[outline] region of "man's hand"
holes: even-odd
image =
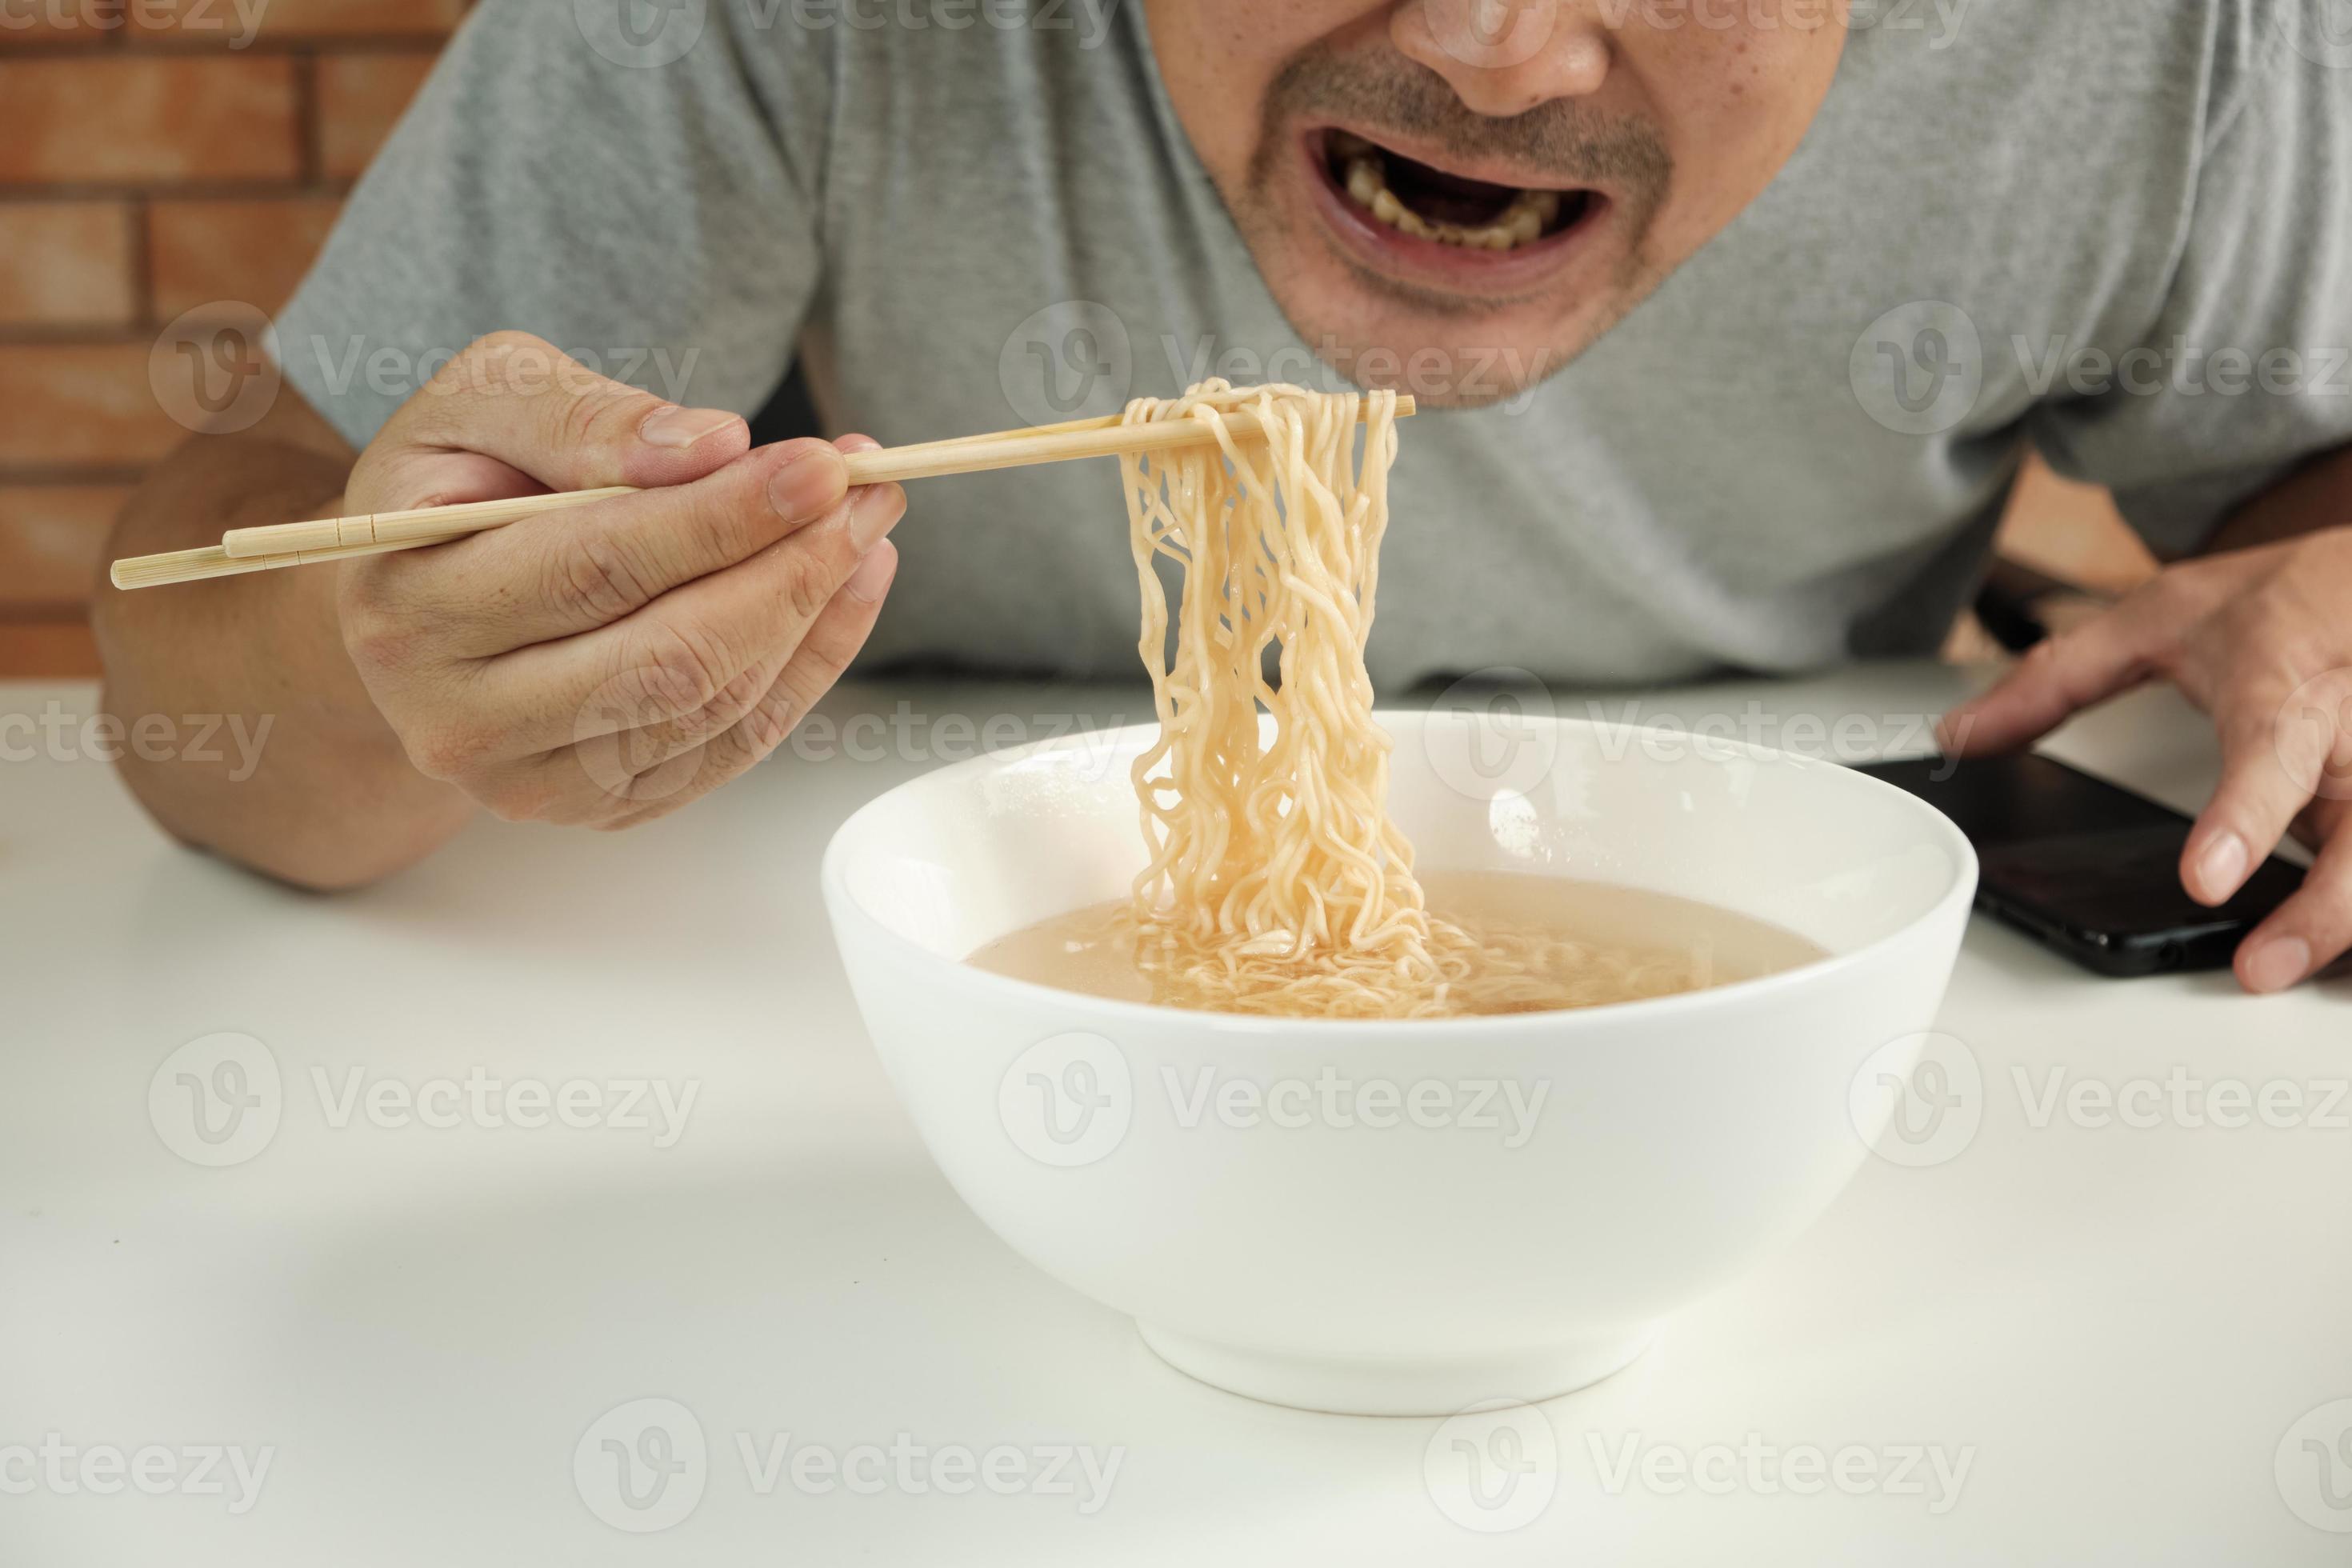
[[[536,338],[504,332],[476,342],[404,405],[357,459],[341,508],[353,514],[622,484],[646,491],[533,518],[442,546],[361,559],[339,568],[342,641],[371,697],[420,773],[451,784],[502,817],[621,827],[661,815],[724,784],[771,752],[843,671],[870,633],[896,566],[887,534],[906,508],[899,486],[849,488],[840,454],[874,442],[800,440],[751,452],[745,422],[723,411],[680,408],[592,374]]]
[[[2004,751],[2031,742],[2075,712],[2158,676],[2171,681],[2214,720],[2224,752],[2221,782],[2190,833],[2180,868],[2183,885],[2209,906],[2227,900],[2290,829],[2319,852],[2304,887],[2241,943],[2234,969],[2247,990],[2270,993],[2294,984],[2352,947],[2352,529],[2335,528],[2286,542],[2200,559],[2168,569],[2103,616],[2039,645],[1992,690],[1947,715],[1940,727],[1947,749],[1954,755]]]

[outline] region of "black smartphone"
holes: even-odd
[[[2119,976],[2228,967],[2239,941],[2302,884],[2304,870],[2274,857],[2259,866],[2233,899],[2213,909],[2193,900],[2179,882],[2179,864],[2192,821],[2168,807],[2040,754],[2024,753],[1957,761],[1937,757],[1869,764],[1859,770],[1915,794],[1945,813],[1969,837],[1981,863],[1975,906],[2103,974]]]

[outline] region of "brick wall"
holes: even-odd
[[[0,0],[0,677],[94,673],[83,614],[112,516],[143,469],[183,437],[150,390],[147,356],[160,329],[182,312],[224,300],[274,311],[301,276],[349,187],[411,95],[468,0]],[[2038,476],[2022,491],[2003,548],[2080,581],[2126,582],[2147,564],[2099,495]]]
[[[149,349],[161,327],[183,312],[225,299],[274,311],[301,276],[351,184],[422,79],[466,0],[0,0],[0,676],[94,673],[97,664],[81,618],[113,514],[143,469],[185,434],[163,412],[148,384]]]

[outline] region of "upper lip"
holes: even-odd
[[[1328,159],[1329,134],[1335,131],[1358,137],[1381,150],[1391,151],[1448,174],[1494,184],[1530,190],[1569,192],[1590,190],[1606,193],[1604,188],[1589,181],[1563,181],[1513,165],[1507,159],[1497,157],[1465,159],[1412,138],[1375,128],[1332,121],[1316,128],[1312,135]]]

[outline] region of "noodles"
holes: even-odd
[[[1396,436],[1393,393],[1319,395],[1285,384],[1237,389],[1213,379],[1172,401],[1138,400],[1126,409],[1127,423],[1193,418],[1214,427],[1218,443],[1121,460],[1142,607],[1139,651],[1152,678],[1160,736],[1133,767],[1149,861],[1135,882],[1129,915],[1135,963],[1152,979],[1155,1000],[1218,1011],[1362,1017],[1417,1017],[1574,1006],[1707,984],[1704,971],[1518,931],[1473,935],[1428,911],[1408,843],[1386,816],[1390,738],[1376,725],[1363,654],[1373,614]],[[1168,601],[1153,563],[1164,554],[1184,568],[1172,665],[1167,660]],[[1225,416],[1247,409],[1270,433],[1265,442],[1236,442]],[[1268,655],[1278,657],[1278,684],[1265,678]],[[1261,743],[1260,709],[1270,717],[1271,739]]]

